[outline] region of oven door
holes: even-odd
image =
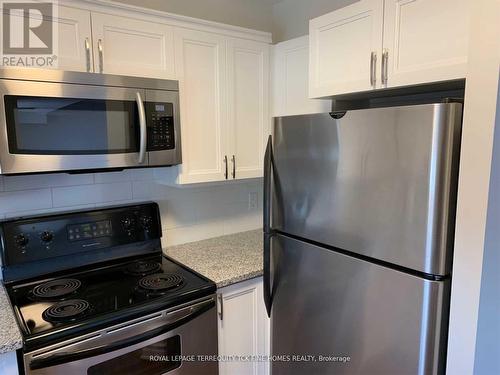
[[[36,375],[55,375],[80,374],[95,375],[99,374],[156,375],[218,374],[217,316],[214,297],[173,310],[161,312],[133,321],[122,324],[47,348],[41,349],[24,355],[25,373]]]
[[[12,80],[1,80],[0,123],[4,125],[0,130],[0,169],[2,174],[10,174],[129,167],[148,164],[146,150],[146,128],[143,102],[146,90],[111,87]]]

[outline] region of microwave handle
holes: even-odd
[[[146,151],[146,137],[147,139],[146,119],[144,105],[140,92],[136,92],[136,101],[138,109],[139,116],[140,136],[140,142],[139,153],[138,164],[143,164],[144,162]]]

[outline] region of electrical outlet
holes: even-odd
[[[250,192],[248,196],[248,208],[249,210],[254,209],[256,209],[258,205],[258,193],[256,192]]]

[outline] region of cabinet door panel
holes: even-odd
[[[370,78],[370,64],[372,52],[376,53],[380,60],[381,55],[383,20],[383,0],[362,0],[351,5],[311,20],[309,25],[310,35],[310,64],[309,97],[319,97],[350,92],[369,90],[373,88]]]
[[[223,319],[219,321],[219,356],[262,356],[269,355],[269,322],[263,302],[262,278],[236,284],[225,288],[221,289]],[[265,375],[269,373],[269,366],[267,361],[221,361],[219,365],[220,375]]]
[[[468,10],[470,1],[466,0],[389,0],[385,2],[384,27],[384,47],[389,52],[388,67],[388,87],[461,78],[465,77],[466,69],[469,27],[469,14]]]
[[[173,28],[166,25],[99,13],[92,13],[93,37],[94,41],[95,71],[98,72],[170,79],[174,77]],[[99,50],[99,42],[102,46],[102,60]]]
[[[242,40],[233,39],[228,42],[228,92],[229,134],[231,154],[235,156],[234,165],[230,164],[231,174],[234,170],[234,178],[238,179],[258,177],[262,176],[263,159],[265,138],[269,133],[270,125],[269,108],[269,45]]]
[[[272,92],[273,100],[273,116],[277,116],[294,115],[327,112],[331,110],[331,100],[309,99],[308,94],[309,64],[309,40],[308,36],[304,36],[273,45],[273,88]]]
[[[92,71],[92,61],[91,50],[89,50],[89,55],[87,55],[85,42],[87,39],[89,48],[91,48],[91,34],[90,13],[89,11],[63,6],[54,7],[56,12],[51,20],[53,24],[55,38],[57,38],[57,46],[53,51],[57,59],[55,65],[51,66],[49,65],[42,68],[76,71]],[[25,14],[18,12],[12,12],[10,17],[23,17]],[[36,13],[30,13],[30,17],[39,20],[41,16]]]
[[[78,71],[93,71],[92,56],[91,23],[90,12],[86,10],[82,10],[63,6],[59,6],[58,9],[58,64],[58,69]]]
[[[180,168],[179,183],[192,183],[224,180],[225,169],[224,158],[227,154],[226,141],[227,133],[225,113],[226,103],[226,66],[225,62],[226,54],[226,48],[224,38],[213,34],[177,28],[175,38],[176,72],[180,85],[180,92],[183,162]]]

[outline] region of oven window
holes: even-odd
[[[135,100],[113,100],[16,96],[8,95],[4,97],[10,154],[29,154],[52,155],[77,154],[105,154],[138,152],[138,114]]]
[[[88,368],[87,375],[121,375],[125,374],[130,375],[160,375],[177,368],[182,364],[179,358],[181,354],[180,336],[177,335],[148,346],[98,364]]]

